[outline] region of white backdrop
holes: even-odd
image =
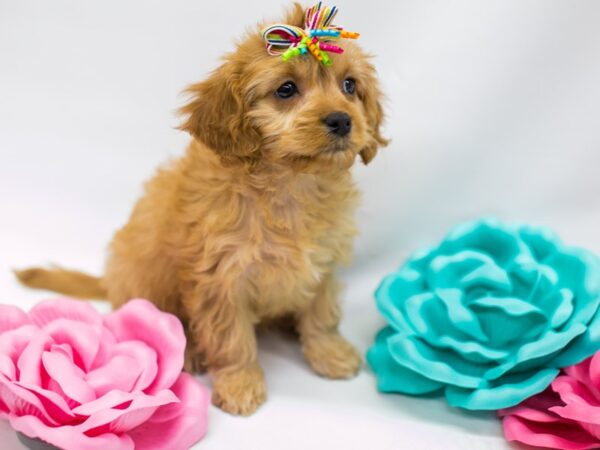
[[[452,224],[483,215],[550,225],[569,242],[600,251],[600,1],[536,0],[415,0],[354,2],[340,1],[339,23],[362,33],[361,43],[373,53],[388,100],[386,133],[393,141],[369,167],[357,166],[354,172],[365,197],[358,216],[361,234],[357,241],[355,264],[343,273],[346,281],[343,332],[364,351],[382,323],[371,298],[378,281],[416,248],[438,240]],[[92,3],[73,0],[0,0],[0,300],[28,307],[47,294],[22,289],[13,280],[9,268],[53,262],[98,273],[102,266],[106,244],[117,227],[124,223],[144,181],[162,161],[181,154],[189,137],[177,131],[174,110],[183,102],[178,94],[186,84],[203,78],[244,29],[264,17],[277,19],[286,2],[275,0],[188,1],[108,0]],[[452,410],[441,400],[378,395],[368,369],[351,382],[321,380],[306,368],[296,344],[270,336],[261,337],[260,352],[269,387],[270,400],[251,418],[234,418],[212,407],[209,433],[198,449],[300,449],[311,448],[434,449],[489,449],[507,448],[494,417]],[[5,424],[0,424],[2,449],[21,448]]]

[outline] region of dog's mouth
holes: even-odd
[[[350,140],[349,138],[341,138],[333,141],[323,149],[323,153],[339,153],[347,151],[351,149]]]

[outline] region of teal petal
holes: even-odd
[[[442,300],[430,292],[426,293],[414,295],[406,300],[401,310],[402,315],[410,325],[411,334],[417,334],[426,341],[435,346],[439,345],[441,338],[448,337],[460,341],[467,341],[472,339],[469,336],[462,332],[452,320]]]
[[[415,332],[421,335],[426,335],[432,331],[431,325],[438,323],[443,318],[439,316],[445,312],[438,306],[436,297],[430,292],[418,294],[412,296],[405,301],[402,309],[403,315],[410,324]]]
[[[482,329],[478,319],[472,310],[464,305],[464,293],[459,289],[436,289],[435,294],[443,303],[446,309],[447,314],[451,322],[455,325],[457,329],[469,336],[480,341],[487,342],[489,339]]]
[[[500,349],[492,349],[486,344],[487,338],[479,326],[477,318],[468,308],[459,306],[462,294],[460,291],[452,292],[452,290],[436,290],[435,294],[441,295],[445,300],[439,296],[428,293],[413,296],[406,301],[402,310],[402,314],[411,325],[414,332],[427,343],[436,348],[447,348],[471,362],[483,363],[507,358],[510,352]],[[464,329],[471,331],[471,335],[465,333]]]
[[[425,343],[415,336],[394,335],[388,338],[388,349],[393,359],[399,364],[417,373],[426,374],[428,378],[446,384],[454,384],[458,386],[472,388],[478,387],[483,381],[482,377],[489,365],[472,363],[454,352],[437,349]]]
[[[490,363],[494,361],[507,359],[511,354],[509,351],[490,348],[476,341],[462,341],[450,336],[444,335],[438,337],[427,341],[439,348],[447,348],[452,350],[457,354],[461,355],[464,359],[470,362],[481,363]]]
[[[572,315],[574,310],[573,300],[574,302],[574,293],[568,289],[564,288],[540,302],[540,307],[550,311],[554,311],[551,318],[551,325],[555,330],[565,324]]]
[[[538,281],[540,272],[539,267],[540,265],[528,251],[517,256],[506,269],[513,285],[512,296],[520,298],[529,298],[533,288]]]
[[[406,299],[415,294],[422,292],[422,282],[418,272],[406,270],[401,273],[394,273],[386,276],[375,293],[376,304],[380,312],[395,329],[401,332],[407,332],[413,328],[411,324],[406,319],[402,313],[402,306]]]
[[[542,264],[541,264],[536,267],[537,277],[528,296],[524,297],[528,300],[526,301],[536,304],[549,295],[557,291],[559,278],[558,274],[552,267]]]
[[[547,320],[542,310],[531,304],[518,298],[488,296],[473,301],[469,306],[476,313],[483,330],[495,347],[506,347],[513,342],[533,339],[543,332],[547,324]]]
[[[540,366],[540,362],[536,360],[545,359],[546,356],[551,355],[563,349],[578,336],[586,332],[586,328],[579,323],[571,328],[559,332],[553,331],[549,331],[538,340],[524,344],[511,359],[490,370],[484,375],[486,379],[491,380],[497,379],[510,371],[519,371],[532,366]],[[551,366],[557,367],[552,364]]]
[[[437,248],[423,248],[413,253],[405,263],[401,270],[406,269],[417,271],[419,273],[423,272],[429,265],[431,261],[437,253]]]
[[[543,261],[550,255],[557,251],[557,246],[560,245],[560,240],[556,234],[550,229],[543,227],[537,227],[526,225],[519,226],[518,234],[522,241],[526,244],[532,255],[537,261]]]
[[[522,244],[518,236],[512,228],[504,225],[497,220],[493,219],[485,219],[460,225],[450,232],[443,243],[440,245],[439,252],[442,254],[449,254],[468,249],[475,250],[486,254],[490,256],[501,266],[507,263],[527,248]]]
[[[559,286],[570,290],[574,295],[574,310],[567,324],[578,323],[588,323],[597,311],[600,303],[600,262],[596,256],[586,251],[572,248],[566,249],[561,253],[556,253],[552,255],[546,260],[546,264],[552,266],[560,275]]]
[[[494,410],[511,407],[518,404],[527,398],[540,392],[546,389],[559,373],[559,369],[545,369],[538,372],[524,374],[518,379],[506,380],[502,380],[494,386],[489,386],[471,390],[453,386],[448,386],[445,391],[445,395],[448,402],[451,406],[459,407],[471,410]]]
[[[428,378],[398,364],[391,356],[388,350],[387,339],[394,334],[394,330],[388,327],[378,333],[375,344],[371,347],[367,353],[367,361],[377,376],[377,383],[378,389],[382,392],[394,392],[412,395],[421,395],[431,393],[440,390],[444,385]]]
[[[575,339],[567,346],[563,350],[552,362],[548,363],[549,366],[556,367],[566,367],[577,364],[600,350],[600,309],[586,328],[586,332]]]
[[[498,266],[493,259],[485,254],[476,252],[471,250],[464,250],[451,255],[438,255],[431,262],[429,269],[426,273],[427,284],[431,289],[440,288],[452,288],[469,289],[475,287],[480,287],[491,290],[497,290],[500,292],[510,292],[511,288],[511,283],[505,270]]]

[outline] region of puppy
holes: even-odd
[[[288,61],[269,55],[259,33],[251,33],[206,80],[188,88],[192,100],[180,110],[186,119],[181,128],[193,136],[185,156],[160,170],[146,185],[144,196],[137,202],[127,224],[114,235],[104,275],[98,279],[78,272],[55,269],[31,269],[17,272],[20,281],[31,287],[48,289],[83,298],[108,298],[115,308],[132,298],[145,298],[182,319],[188,333],[187,369],[208,369],[213,379],[213,403],[229,413],[248,415],[267,399],[264,376],[258,364],[255,328],[262,323],[293,320],[306,360],[315,372],[327,378],[342,379],[355,375],[361,366],[360,353],[337,332],[340,316],[336,267],[349,261],[355,228],[353,218],[358,196],[349,170],[358,156],[367,165],[386,141],[379,133],[383,115],[376,73],[366,54],[352,42],[340,42],[346,52],[332,56],[333,66],[325,67],[313,57],[298,57]],[[304,10],[296,3],[284,23],[303,27]]]

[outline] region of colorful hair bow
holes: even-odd
[[[337,7],[323,7],[321,1],[318,4],[308,9],[306,15],[304,29],[292,25],[276,24],[267,27],[261,32],[266,43],[267,50],[270,55],[280,55],[286,61],[296,56],[310,53],[318,60],[327,66],[332,64],[327,52],[338,53],[343,53],[344,49],[331,43],[341,38],[356,39],[360,36],[359,33],[346,31],[341,27],[331,24],[338,11]]]

